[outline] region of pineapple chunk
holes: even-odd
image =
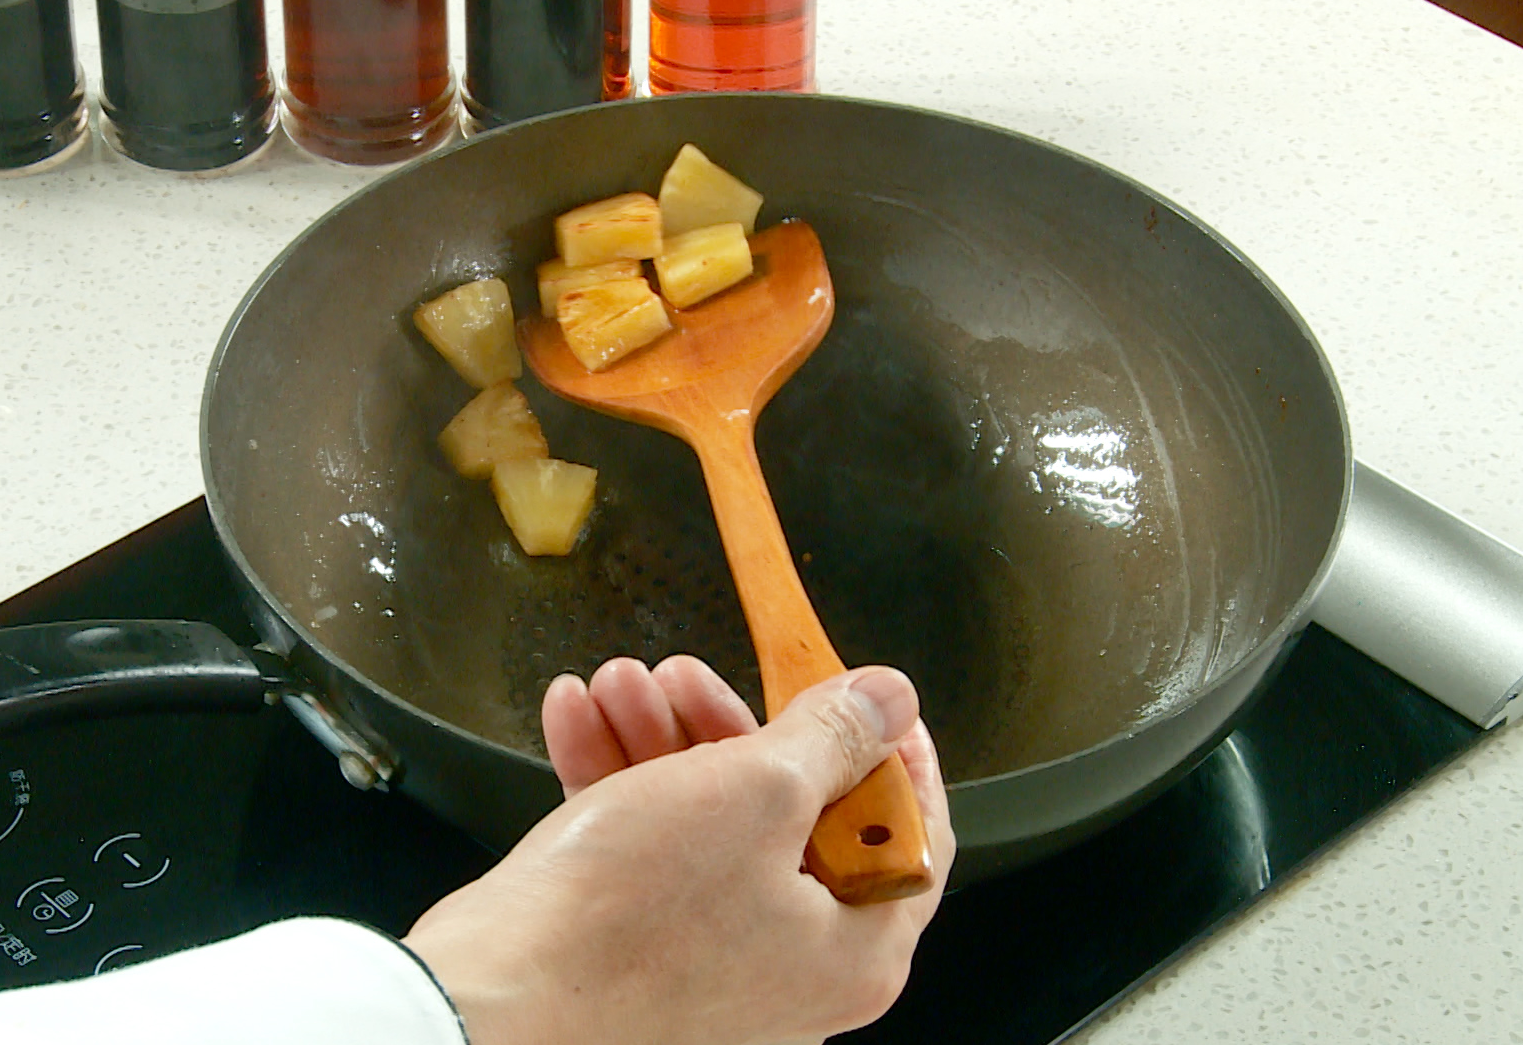
[[[675,236],[698,228],[739,221],[746,235],[754,233],[757,214],[763,202],[763,196],[712,162],[693,144],[684,144],[664,176],[659,191],[659,206],[665,235]]]
[[[671,324],[662,301],[643,278],[615,280],[567,291],[558,299],[557,314],[567,345],[582,364],[594,372],[604,369],[622,357],[654,340],[671,328]]]
[[[537,266],[538,284],[542,315],[547,318],[555,318],[558,299],[565,291],[614,279],[640,278],[642,274],[640,262],[636,260],[616,260],[597,265],[581,266],[569,266],[559,257]]]
[[[522,362],[515,340],[512,304],[507,287],[500,279],[492,278],[466,284],[416,308],[413,322],[424,336],[468,383],[479,389],[521,376]]]
[[[498,462],[492,473],[493,492],[503,516],[523,550],[527,555],[566,555],[572,550],[595,503],[596,469],[556,459],[525,458]]]
[[[555,238],[560,257],[570,266],[590,266],[620,259],[639,260],[656,256],[662,249],[662,220],[658,203],[646,193],[627,193],[578,207],[555,218]]]
[[[438,442],[446,457],[461,475],[473,479],[484,479],[490,476],[496,463],[503,460],[529,457],[548,458],[548,447],[539,423],[522,393],[509,380],[486,388],[460,410],[439,435]]]
[[[662,294],[675,308],[687,308],[745,279],[753,271],[753,260],[742,224],[732,222],[698,229],[666,239],[664,252],[654,260],[654,264]]]

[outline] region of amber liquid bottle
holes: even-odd
[[[693,91],[760,90],[813,91],[814,83],[815,0],[650,0],[649,84],[653,94]]]
[[[625,96],[629,93],[629,0],[465,0],[466,62],[462,96],[466,112],[465,129],[472,132],[545,113]]]
[[[69,0],[0,0],[0,172],[29,168],[58,156],[82,141],[88,115],[84,102],[84,79],[75,54]]]
[[[633,88],[630,69],[632,40],[631,35],[631,0],[604,0],[604,43],[602,100],[617,100],[629,97]]]
[[[274,131],[276,103],[268,65],[263,0],[97,0],[102,65],[101,104],[103,136],[119,151],[147,165],[172,170],[202,170],[225,166],[260,150]]]
[[[376,164],[397,162],[420,154],[443,142],[454,130],[455,88],[448,47],[446,0],[284,0],[286,129],[295,142],[312,152],[345,163]]]

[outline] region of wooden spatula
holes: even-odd
[[[673,314],[674,328],[655,343],[599,372],[590,372],[571,354],[555,321],[535,319],[524,322],[519,339],[529,365],[544,385],[569,400],[676,435],[694,448],[700,460],[719,530],[758,657],[767,715],[775,717],[798,692],[844,670],[801,584],[758,462],[754,444],[754,418],[821,341],[835,312],[833,288],[819,240],[809,225],[793,220],[763,231],[751,238],[756,272],[745,282],[695,307]],[[905,768],[896,754],[821,815],[806,852],[807,868],[844,903],[863,904],[915,895],[931,886],[932,870],[923,820]]]

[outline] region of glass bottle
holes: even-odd
[[[345,163],[374,164],[397,162],[420,154],[443,142],[453,130],[455,119],[455,84],[449,56],[445,0],[284,0],[286,55],[286,127],[292,138],[311,152]]]
[[[630,96],[633,88],[630,72],[631,46],[631,9],[630,0],[604,0],[603,27],[604,31],[603,82],[602,100],[620,100]]]
[[[650,0],[649,82],[652,94],[694,91],[763,90],[812,92],[815,86],[815,0]]]
[[[84,80],[75,52],[69,0],[0,0],[0,172],[27,168],[55,157],[84,141],[89,112],[84,103]]]
[[[595,103],[609,96],[623,97],[629,92],[629,63],[628,0],[465,0],[466,62],[462,96],[466,112],[465,129],[472,132],[552,111]]]
[[[263,0],[97,0],[101,50],[101,104],[103,137],[125,155],[150,166],[175,170],[200,170],[221,167],[253,154],[270,140],[276,116],[275,96],[269,72]]]

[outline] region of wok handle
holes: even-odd
[[[776,717],[798,692],[845,670],[813,608],[799,576],[757,458],[749,413],[712,425],[701,439],[692,441],[701,462],[722,541],[757,653],[768,718]],[[904,764],[896,752],[845,796],[824,810],[805,850],[806,867],[842,902],[857,905],[900,899],[927,891],[934,881],[930,851],[921,810]]]
[[[172,709],[209,710],[228,709],[255,710],[264,705],[268,681],[251,655],[208,623],[166,620],[86,620],[0,628],[0,731],[81,715]]]

